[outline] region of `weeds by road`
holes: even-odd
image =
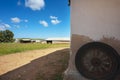
[[[19,52],[18,54],[14,54],[10,55],[0,56],[1,58],[0,64],[2,65],[0,70],[1,72],[8,69],[7,73],[5,73],[1,75],[0,76],[0,80],[63,80],[63,73],[66,69],[68,65],[69,55],[69,49],[63,48],[51,48],[42,50],[37,50],[22,52],[21,56],[19,56]],[[17,67],[18,65],[18,68],[13,69],[9,70],[10,67],[15,67],[15,66]],[[22,57],[22,58],[19,59],[19,57]],[[28,63],[26,64],[23,63]],[[26,61],[28,62],[25,62]],[[20,66],[21,65],[23,66]]]
[[[34,43],[26,43],[28,44],[22,43],[1,43],[0,46],[0,56],[3,55],[14,53],[26,51],[31,50],[41,49],[52,48],[66,47],[69,47],[69,44],[48,44]]]

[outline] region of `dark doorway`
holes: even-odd
[[[45,41],[48,43],[46,44],[52,44],[52,40]]]

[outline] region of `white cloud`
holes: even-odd
[[[5,29],[1,27],[0,26],[0,31],[3,31]]]
[[[51,19],[57,19],[57,17],[55,16],[50,16]]]
[[[8,24],[4,23],[0,23],[0,30],[5,30],[9,28],[10,28],[12,27]]]
[[[25,18],[24,22],[28,22],[27,18],[26,20]]]
[[[5,28],[10,28],[10,25],[8,24],[4,24]]]
[[[51,23],[55,25],[60,23],[62,21],[58,20],[58,17],[54,16],[50,16],[51,22]]]
[[[56,19],[52,20],[51,19],[51,23],[55,25],[60,23],[62,21],[60,21]]]
[[[19,0],[18,0],[17,5],[21,6],[19,5],[21,5],[21,1]]]
[[[20,18],[16,17],[12,18],[11,17],[11,21],[14,23],[20,23],[21,22]]]
[[[30,8],[35,11],[36,10],[42,10],[40,9],[44,8],[45,4],[44,0],[25,0],[25,6]]]
[[[38,22],[45,27],[48,27],[48,23],[45,21],[43,20]]]
[[[17,28],[20,28],[20,26],[18,25],[13,25]]]
[[[26,22],[28,22],[28,20],[26,19],[21,19],[17,17],[13,17],[15,18],[11,18],[11,21],[14,23]]]

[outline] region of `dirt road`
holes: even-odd
[[[24,52],[13,54],[2,56],[0,56],[0,75],[3,75],[11,71],[13,71],[17,69],[18,69],[19,72],[19,68],[31,63],[33,61],[36,59],[46,56],[49,54],[54,52],[57,51],[64,49],[66,48],[49,48],[51,49],[36,50]],[[33,68],[31,65],[31,70],[33,71],[30,73],[35,73],[35,71],[36,70],[32,69]],[[47,60],[48,63],[49,62],[49,58],[48,61],[47,58],[44,60],[43,60],[41,64],[43,63]],[[26,71],[25,69],[22,73],[26,73],[28,68],[29,67],[26,67]],[[19,77],[21,77],[21,75],[19,75],[15,74]],[[33,79],[29,79],[27,80],[32,80]],[[54,56],[53,56],[54,58],[56,57]],[[37,64],[33,65],[36,66],[36,65]],[[2,80],[1,77],[0,80]],[[26,80],[28,79],[24,79]],[[30,75],[29,76],[30,78]]]

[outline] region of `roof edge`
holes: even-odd
[[[71,0],[68,0],[68,6],[70,6],[71,2]]]

